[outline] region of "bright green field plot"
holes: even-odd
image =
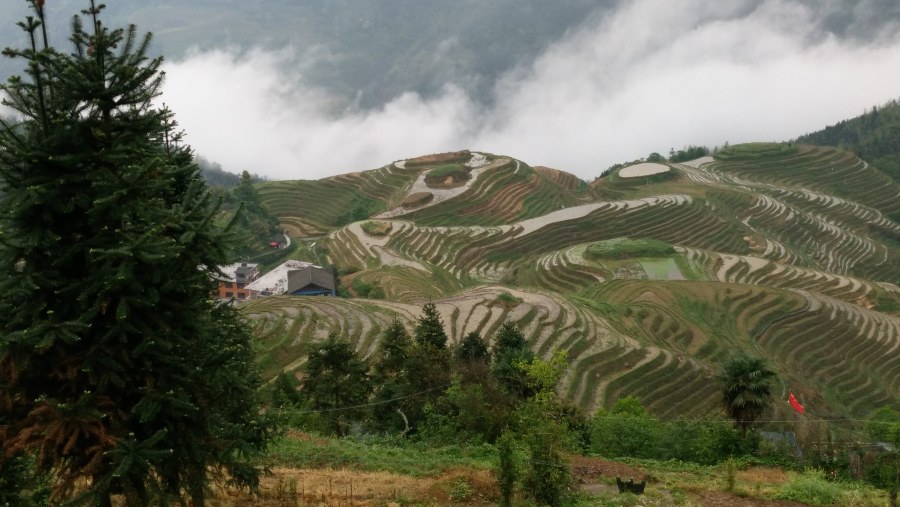
[[[686,278],[681,271],[673,258],[645,258],[638,261],[650,280],[685,280]]]
[[[662,241],[646,239],[615,238],[610,240],[598,241],[588,246],[585,252],[585,256],[590,259],[621,259],[639,257],[664,257],[669,256],[675,253],[674,248],[669,244]]]

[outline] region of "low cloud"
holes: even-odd
[[[897,26],[883,27],[878,38],[866,42],[825,32],[815,10],[796,0],[720,4],[717,0],[690,0],[674,4],[666,0],[640,0],[589,20],[548,49],[532,63],[507,74],[495,85],[495,99],[486,107],[449,84],[434,98],[405,93],[377,109],[356,109],[344,98],[304,83],[316,65],[295,66],[305,59],[290,48],[277,52],[226,50],[193,54],[166,66],[165,102],[173,108],[195,151],[233,171],[248,170],[277,179],[309,179],[377,167],[398,159],[464,148],[507,154],[531,163],[557,167],[591,180],[609,165],[692,144],[716,145],[750,141],[788,139],[857,114],[900,95],[900,47]]]

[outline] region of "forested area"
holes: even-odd
[[[843,121],[819,131],[800,136],[796,142],[811,144],[840,147],[854,152],[861,158],[870,163],[896,180],[900,182],[900,103],[895,99],[879,107],[874,107],[869,111],[857,117]]]

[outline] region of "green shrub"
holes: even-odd
[[[383,299],[385,296],[383,289],[378,282],[368,282],[357,276],[352,279],[351,286],[358,297],[370,299]]]
[[[721,420],[674,421],[663,422],[649,414],[636,398],[630,396],[617,401],[610,410],[600,410],[591,421],[591,439],[589,448],[592,454],[613,458],[622,457],[664,460],[673,460],[710,465],[721,462],[730,456],[744,455],[754,450],[751,439],[743,440],[729,421]]]
[[[383,204],[357,194],[353,198],[354,206],[349,210],[339,216],[335,220],[335,225],[342,226],[357,221],[362,220],[381,210]]]
[[[389,222],[375,221],[370,220],[362,223],[360,227],[367,234],[373,236],[384,236],[391,232],[392,226]]]
[[[506,291],[502,291],[496,298],[495,301],[506,307],[512,307],[517,305],[522,302],[522,299],[517,297]]]
[[[652,458],[657,454],[662,426],[659,420],[651,416],[636,398],[629,396],[617,401],[610,410],[599,410],[592,420],[591,447],[592,453],[610,458],[619,457]]]
[[[796,474],[782,486],[776,495],[778,499],[793,501],[813,505],[830,505],[836,503],[842,496],[841,488],[837,484],[826,481],[823,471],[816,469],[809,469],[800,474]]]
[[[734,491],[737,468],[736,462],[733,458],[729,458],[724,462],[724,467],[725,483],[726,491],[732,492]]]

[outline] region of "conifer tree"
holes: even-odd
[[[413,343],[406,329],[396,316],[383,333],[379,346],[377,358],[373,366],[373,373],[375,388],[372,416],[375,427],[384,430],[405,430],[409,421],[405,419],[409,401],[406,397],[411,393],[410,379],[405,373],[408,360]]]
[[[423,307],[423,314],[419,319],[418,323],[415,329],[415,340],[417,344],[422,345],[428,344],[438,349],[446,349],[447,336],[440,316],[434,303],[428,301]]]
[[[348,434],[350,423],[362,413],[360,406],[366,403],[370,392],[370,387],[367,364],[359,358],[349,341],[340,337],[335,333],[331,333],[327,340],[313,347],[304,366],[304,376],[300,388],[301,392],[310,402],[312,408],[321,411],[324,419],[328,421],[329,429],[339,436],[344,436]]]
[[[428,302],[423,307],[423,312],[414,330],[414,345],[409,348],[402,374],[405,389],[403,407],[405,422],[411,430],[416,430],[424,418],[426,406],[434,403],[450,384],[451,374],[450,368],[451,358],[450,352],[446,345],[447,339],[442,320],[434,303]]]
[[[496,333],[492,350],[493,361],[492,362],[491,371],[495,378],[511,393],[522,399],[529,397],[533,394],[533,390],[529,387],[526,376],[519,366],[520,363],[527,363],[534,359],[534,355],[528,347],[527,341],[514,322],[506,321],[501,326]]]
[[[12,77],[2,88],[5,103],[19,114],[16,122],[0,121],[0,344],[0,443],[6,452],[0,456],[0,470],[17,456],[32,456],[39,468],[55,475],[54,501],[75,500],[106,506],[117,493],[131,506],[176,500],[202,506],[213,468],[239,485],[257,486],[259,469],[252,462],[271,436],[273,427],[260,414],[257,393],[259,382],[248,331],[233,309],[218,306],[210,299],[214,267],[228,262],[224,252],[225,233],[212,224],[217,208],[169,111],[155,107],[161,81],[160,58],[147,58],[150,36],[138,38],[135,27],[109,30],[100,20],[103,7],[91,0],[88,8],[72,20],[71,50],[59,51],[47,44],[43,0],[28,0],[35,14],[18,25],[28,34],[29,48],[4,50],[4,54],[26,61],[25,77]]]
[[[477,331],[473,331],[465,335],[462,341],[456,349],[454,354],[456,361],[487,361],[490,356],[486,343]]]
[[[375,365],[375,373],[379,381],[396,377],[400,375],[407,360],[412,342],[406,329],[396,316],[385,330],[379,345],[378,359]]]

